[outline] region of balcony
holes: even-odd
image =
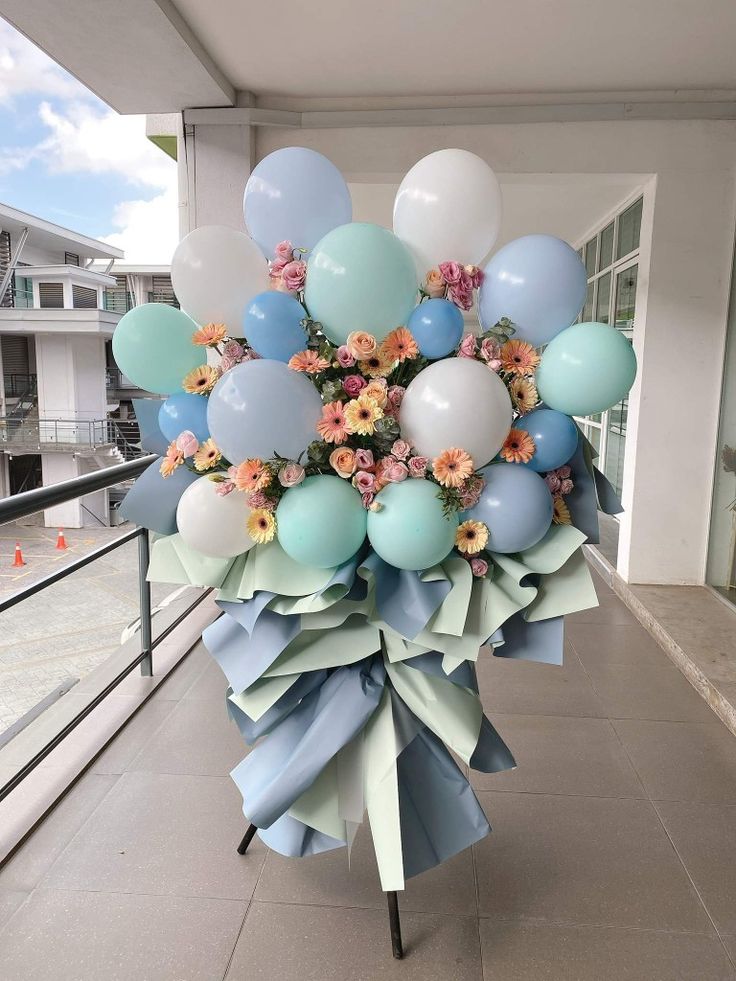
[[[135,305],[135,301],[131,293],[121,287],[109,288],[104,291],[103,309],[122,314],[131,310]],[[179,308],[179,303],[172,291],[147,291],[147,303],[162,303]]]
[[[138,426],[134,420],[126,421],[107,418],[94,420],[72,419],[48,419],[31,416],[20,418],[0,417],[0,448],[11,453],[28,453],[73,452],[91,454],[103,449],[117,448],[121,455],[120,459],[130,459],[141,455]]]

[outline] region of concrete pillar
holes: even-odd
[[[188,206],[182,216],[180,231],[182,235],[201,225],[222,224],[244,232],[242,201],[245,185],[255,163],[253,128],[247,125],[214,123],[210,124],[186,125],[184,137],[184,153],[179,154],[180,176],[180,193],[186,192]]]
[[[64,334],[39,334],[36,338],[36,360],[37,366],[39,419],[102,419],[106,418],[105,355],[104,338],[98,335]]]
[[[43,486],[49,486],[79,476],[81,471],[78,458],[70,453],[60,453],[46,453],[41,455]],[[84,526],[84,513],[79,499],[47,509],[44,513],[45,527],[51,527],[80,528]]]

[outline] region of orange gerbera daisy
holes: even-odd
[[[382,348],[389,360],[402,362],[408,359],[412,359],[417,357],[419,353],[417,344],[410,331],[405,327],[401,326],[396,328],[387,335],[382,344]]]
[[[468,555],[476,554],[481,551],[486,547],[489,536],[489,531],[487,527],[484,523],[473,520],[466,520],[459,525],[456,531],[455,544],[457,549],[462,553]]]
[[[523,430],[512,428],[509,433],[500,451],[501,457],[508,462],[515,463],[528,463],[535,451],[536,447],[533,439],[528,433]]]
[[[271,478],[271,474],[260,459],[256,458],[251,458],[246,460],[236,467],[234,477],[234,482],[237,490],[241,491],[252,492],[264,489],[270,482]]]
[[[366,436],[372,435],[377,421],[382,418],[384,414],[382,408],[371,398],[362,393],[356,398],[350,401],[345,408],[346,425],[349,433]]]
[[[324,442],[337,444],[345,442],[349,434],[346,418],[344,404],[339,401],[334,401],[323,406],[322,417],[317,423],[316,428]]]
[[[194,369],[186,375],[182,383],[184,391],[191,394],[199,394],[203,395],[207,394],[212,390],[219,379],[220,375],[216,368],[210,365],[204,364]]]
[[[388,356],[382,345],[374,354],[360,362],[360,370],[367,376],[371,378],[377,378],[386,377],[393,369],[396,362]]]
[[[464,450],[457,448],[451,448],[444,451],[432,461],[432,468],[435,479],[443,486],[457,488],[461,486],[474,470],[473,458]]]
[[[540,358],[535,349],[530,343],[522,340],[508,340],[501,349],[502,370],[520,375],[526,375],[532,373],[540,363]]]
[[[215,346],[225,340],[227,336],[227,329],[224,324],[210,323],[199,328],[192,336],[192,341],[195,345],[202,346]]]
[[[516,377],[511,380],[509,387],[510,394],[514,405],[522,415],[532,410],[536,405],[538,401],[538,395],[536,387],[530,379],[523,377]]]
[[[184,455],[177,446],[175,440],[169,444],[165,457],[160,464],[160,472],[163,478],[169,477],[184,461]]]
[[[562,496],[556,494],[553,498],[553,523],[563,525],[572,525],[571,515],[568,507]]]
[[[210,469],[220,461],[222,455],[213,440],[210,438],[200,445],[193,458],[195,469],[200,472]]]
[[[293,355],[288,362],[288,367],[295,371],[313,374],[319,373],[330,367],[330,361],[319,356],[317,352],[312,350],[306,350]]]
[[[274,537],[276,526],[276,522],[272,513],[264,508],[257,508],[252,511],[246,523],[247,530],[251,538],[258,544],[264,544],[271,541]]]

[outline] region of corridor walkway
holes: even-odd
[[[569,618],[564,668],[480,657],[479,678],[486,710],[518,759],[517,771],[472,778],[495,831],[480,845],[410,883],[401,900],[406,959],[395,963],[389,953],[387,916],[367,833],[358,837],[350,871],[343,851],[300,861],[269,854],[257,838],[244,858],[234,852],[245,827],[238,793],[226,774],[243,754],[240,738],[225,716],[223,678],[200,644],[98,759],[81,781],[0,873],[0,979],[13,981],[317,981],[724,981],[736,976],[736,845],[736,741],[615,596],[599,583],[601,608]]]

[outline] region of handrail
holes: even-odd
[[[120,464],[52,485],[38,488],[15,495],[0,501],[0,525],[19,519],[54,506],[137,477],[158,458],[155,454],[149,454],[139,459]]]

